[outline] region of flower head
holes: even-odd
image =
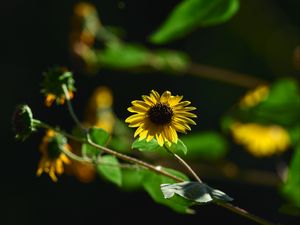
[[[269,156],[274,154],[283,152],[289,147],[290,143],[290,139],[287,131],[283,128],[277,125],[262,125],[254,123],[244,123],[236,122],[231,125],[231,129],[233,136],[237,143],[244,145],[249,152],[258,157]]]
[[[105,86],[101,86],[101,87],[96,88],[89,100],[89,101],[86,112],[86,119],[85,121],[87,125],[92,126],[93,126],[104,129],[106,131],[111,134],[113,130],[115,123],[115,116],[112,109],[113,100],[113,96],[111,90]]]
[[[44,73],[44,80],[42,84],[43,87],[42,92],[45,96],[45,102],[46,106],[50,107],[53,103],[55,100],[57,104],[64,104],[66,98],[65,93],[62,87],[64,85],[66,86],[68,93],[70,99],[73,98],[75,89],[74,84],[73,74],[65,68],[63,67],[56,67]]]
[[[63,153],[61,151],[62,147],[63,148],[68,151],[72,150],[71,149],[69,145],[67,143],[67,139],[63,136],[51,130],[49,130],[44,137],[40,146],[40,151],[42,155],[42,157],[39,163],[37,171],[37,175],[40,176],[43,172],[48,173],[51,179],[55,182],[57,181],[57,177],[56,174],[61,175],[64,171],[64,164],[70,164],[71,162],[67,156]]]
[[[139,136],[139,140],[146,139],[146,141],[151,141],[154,137],[160,146],[163,146],[165,143],[169,145],[173,143],[177,143],[178,139],[177,132],[185,133],[189,130],[191,130],[189,124],[195,125],[196,123],[190,118],[196,118],[197,116],[189,111],[197,109],[195,107],[187,106],[191,103],[188,101],[181,101],[184,96],[172,96],[170,91],[165,91],[161,96],[157,91],[152,90],[149,96],[145,95],[142,95],[143,101],[137,100],[132,102],[132,106],[128,108],[128,111],[135,113],[126,119],[125,122],[129,123],[129,127],[137,127],[137,130],[135,132],[134,137]]]
[[[239,105],[243,108],[250,108],[255,106],[261,102],[267,99],[267,98],[269,94],[269,87],[266,85],[262,85],[260,86],[259,86],[253,90],[249,91],[240,101]]]
[[[16,138],[24,141],[35,129],[32,111],[28,105],[20,105],[18,106],[17,106],[13,114],[12,119],[12,126],[13,130],[16,135],[15,136]]]

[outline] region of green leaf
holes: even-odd
[[[159,44],[163,44],[179,38],[183,36],[200,27],[210,26],[222,23],[228,20],[238,11],[239,7],[239,0],[185,0],[178,4],[173,11],[172,11],[167,19],[154,34],[151,35],[150,40],[154,43]]]
[[[256,120],[261,121],[267,123],[273,123],[278,124],[284,126],[294,126],[295,124],[299,124],[300,106],[300,89],[296,81],[292,79],[285,78],[275,82],[271,85],[268,97],[257,106],[250,110],[249,115],[256,118]]]
[[[181,138],[182,140],[185,144],[189,151],[189,154],[186,156],[193,159],[199,159],[216,160],[222,158],[226,154],[228,146],[228,144],[225,138],[220,134],[216,132],[211,132],[207,131],[209,132],[203,132],[195,133],[185,136]]]
[[[130,44],[111,43],[107,48],[102,51],[101,50],[97,56],[99,60],[105,67],[117,69],[129,69],[138,67],[146,65],[148,60],[149,55],[148,51],[144,47],[136,45]]]
[[[160,146],[157,141],[156,139],[152,139],[151,141],[147,142],[146,139],[142,139],[142,140],[137,139],[133,142],[132,147],[132,149],[137,149],[141,151],[146,151],[150,152],[159,151],[166,151],[166,149],[165,148]],[[183,142],[182,142],[179,138],[177,143],[172,143],[172,145],[167,147],[168,149],[174,153],[182,153],[186,154],[187,152],[187,148]]]
[[[284,184],[281,189],[284,196],[295,206],[299,208],[300,208],[300,175],[299,171],[300,167],[300,144],[299,142],[296,148],[289,167],[288,172],[288,178],[286,182]]]
[[[224,201],[222,202],[232,201],[233,199],[220,190],[214,189],[203,183],[195,182],[180,182],[182,183],[168,184],[163,184],[161,185],[161,189],[165,198],[169,199],[176,195],[175,194],[187,199],[198,204],[203,204],[208,203],[214,201]]]
[[[169,207],[175,211],[181,213],[193,213],[193,211],[189,207],[194,204],[192,203],[179,198],[175,199],[165,199],[160,189],[161,184],[166,182],[171,183],[172,183],[176,182],[172,179],[161,175],[159,175],[151,171],[145,171],[145,173],[143,181],[143,186],[144,188],[156,203],[162,204]],[[170,169],[162,168],[164,169],[176,176],[184,178],[184,180],[188,180],[188,178],[183,174],[181,172]]]
[[[136,139],[133,143],[132,145],[132,149],[137,149],[141,151],[153,151],[166,150],[162,147],[161,147],[155,139],[150,140],[152,141],[147,142],[146,139],[141,139],[143,140]]]
[[[140,169],[134,169],[128,168],[130,169],[122,169],[122,188],[127,191],[131,191],[135,190],[140,189],[143,187],[143,182],[145,171],[146,170]]]
[[[179,139],[178,139],[177,143],[171,143],[173,144],[169,147],[167,148],[172,152],[177,154],[180,153],[178,154],[182,153],[186,154],[188,150],[186,145]]]
[[[98,158],[97,169],[98,173],[102,175],[109,181],[119,186],[123,185],[122,184],[122,173],[120,168],[119,163],[116,157],[111,155],[106,155]]]
[[[110,136],[109,135],[106,131],[100,128],[92,127],[94,128],[89,129],[89,135],[91,140],[95,143],[101,146],[105,146],[108,141]],[[82,154],[87,157],[90,158],[95,158],[101,151],[98,149],[89,145],[90,144],[83,144],[82,147]]]

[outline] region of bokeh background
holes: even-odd
[[[20,103],[26,103],[30,105],[35,116],[52,124],[57,124],[69,130],[73,125],[65,107],[46,108],[43,104],[43,97],[40,93],[41,73],[53,65],[65,65],[75,72],[77,92],[73,102],[77,113],[82,119],[87,99],[98,85],[106,85],[112,89],[114,96],[114,109],[117,115],[123,119],[129,114],[126,110],[132,100],[154,89],[161,91],[168,89],[175,93],[182,94],[198,108],[197,130],[220,130],[220,118],[247,90],[244,88],[205,79],[188,76],[175,76],[157,73],[137,74],[118,72],[103,69],[95,77],[89,77],[76,67],[70,55],[68,42],[72,12],[76,1],[72,0],[68,1],[46,0],[42,1],[26,0],[14,0],[1,3],[1,59],[0,63],[2,104],[0,120],[1,128],[1,203],[0,224],[115,224],[119,223],[130,224],[160,224],[164,223],[177,224],[253,224],[246,220],[214,205],[197,207],[197,214],[192,216],[177,214],[163,206],[155,204],[145,192],[125,192],[99,179],[87,184],[78,182],[74,177],[64,175],[54,184],[46,175],[38,179],[35,175],[39,158],[38,146],[43,134],[39,132],[23,143],[15,141],[11,130],[10,117],[15,106]],[[240,9],[236,16],[224,24],[208,28],[199,29],[186,37],[165,46],[186,52],[196,62],[250,74],[263,79],[271,81],[286,75],[299,78],[299,72],[293,63],[293,51],[300,42],[300,2],[296,0],[242,0]],[[176,0],[153,1],[127,0],[122,1],[112,0],[91,1],[97,8],[104,24],[122,27],[126,32],[126,41],[142,43],[150,47],[147,38],[167,16],[169,11],[180,1]],[[208,178],[205,180],[212,186],[223,190],[235,198],[235,204],[272,221],[284,224],[296,224],[299,219],[277,212],[284,201],[278,194],[276,187],[270,185],[260,186],[238,181]],[[290,154],[261,159],[255,158],[236,146],[231,149],[228,157],[238,165],[248,169],[263,169],[271,172],[276,170],[276,163],[281,159],[289,160]]]

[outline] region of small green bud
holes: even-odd
[[[17,106],[13,114],[12,119],[12,127],[15,134],[16,139],[22,140],[23,141],[27,138],[28,138],[30,134],[36,130],[35,128],[33,116],[32,112],[29,106],[27,105],[21,105]]]

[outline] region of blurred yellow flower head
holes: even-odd
[[[239,105],[243,108],[248,108],[256,106],[258,104],[263,101],[268,97],[269,91],[269,87],[266,85],[263,85],[259,86],[255,89],[251,91],[248,92],[240,101]]]
[[[288,132],[283,128],[277,125],[262,125],[254,123],[245,123],[245,124],[238,122],[234,122],[231,126],[231,130],[234,138],[237,143],[244,145],[247,150],[252,154],[257,157],[271,156],[271,155],[280,153],[284,152],[288,148],[290,144],[290,140]]]

